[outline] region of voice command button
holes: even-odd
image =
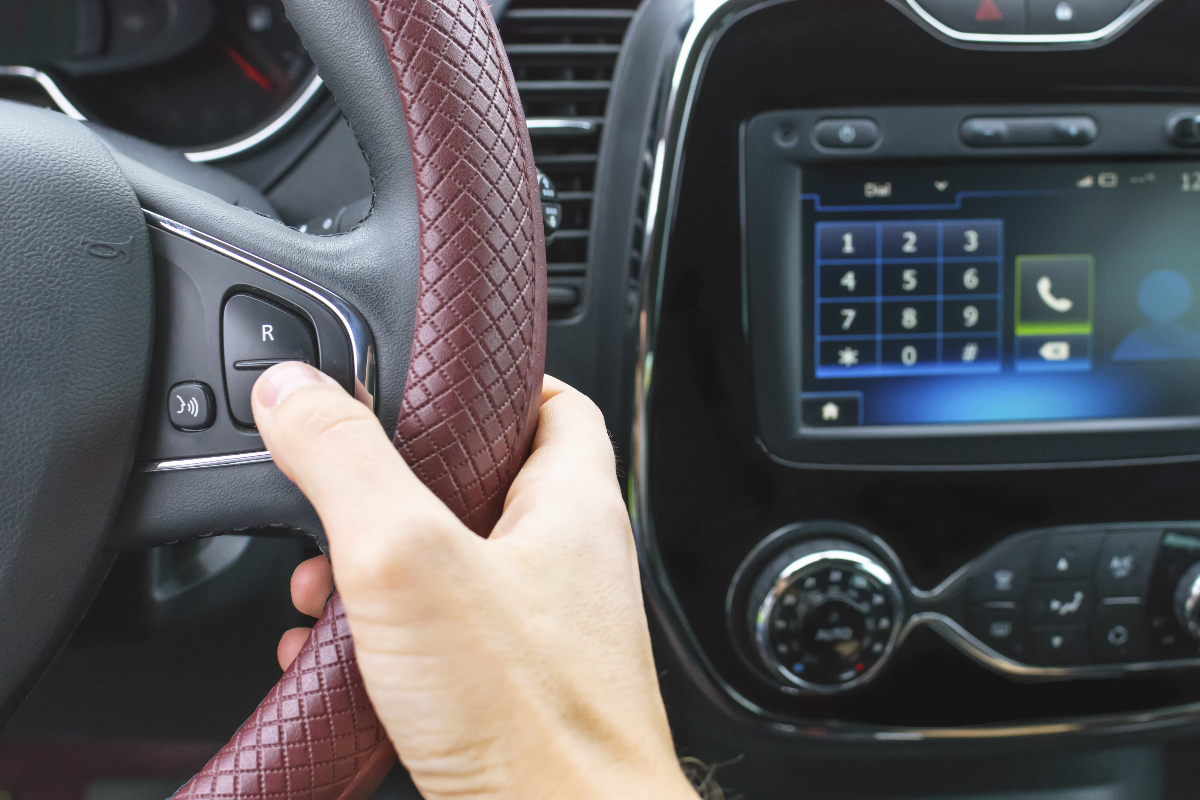
[[[205,430],[213,425],[215,410],[211,390],[204,382],[183,382],[171,387],[168,398],[168,414],[172,425],[179,430],[191,432]]]

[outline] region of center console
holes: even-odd
[[[648,595],[688,686],[767,740],[890,742],[999,740],[1200,730],[1200,221],[1200,64],[1191,56],[1200,3],[987,2],[963,3],[797,0],[736,6],[695,46],[694,85],[682,79],[659,147],[663,201],[649,221],[642,369],[631,498],[648,572]]]
[[[726,604],[730,635],[746,665],[787,693],[833,694],[860,686],[874,677],[913,630],[925,625],[982,666],[1020,680],[1107,677],[1200,667],[1200,524],[1125,524],[1055,528],[1015,535],[979,556],[929,592],[914,588],[893,550],[860,527],[829,521],[790,525],[770,535],[750,552],[733,580]]]

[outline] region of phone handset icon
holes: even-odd
[[[1041,300],[1052,309],[1060,313],[1064,313],[1070,310],[1074,305],[1072,300],[1066,297],[1060,298],[1054,296],[1052,292],[1052,282],[1050,276],[1043,276],[1037,280],[1036,287]]]

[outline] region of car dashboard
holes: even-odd
[[[1200,67],[1193,55],[1200,3],[1188,0],[645,0],[517,0],[492,7],[520,91],[542,184],[549,271],[547,369],[596,400],[612,432],[635,533],[665,700],[678,747],[726,797],[1178,798],[1195,796],[1200,772],[1200,282]],[[371,183],[360,151],[276,0],[168,3],[98,0],[108,33],[57,42],[57,58],[0,68],[0,95],[43,105],[160,146],[179,176],[314,236],[345,233],[371,213]],[[236,724],[272,681],[272,643],[295,616],[285,607],[287,575],[312,546],[248,531],[122,555],[79,633],[3,732],[39,762],[37,742],[124,749],[136,774],[143,741],[180,744],[150,777],[175,776]],[[187,680],[219,669],[243,676],[216,706],[178,697]],[[120,690],[79,699],[83,674]],[[0,785],[19,769],[0,755]],[[399,777],[380,792],[411,797]],[[170,457],[148,438],[146,459]],[[248,608],[252,622],[222,627]]]

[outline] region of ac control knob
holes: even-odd
[[[773,560],[751,590],[749,611],[758,655],[771,675],[815,694],[833,694],[865,683],[879,671],[894,647],[903,618],[903,597],[890,571],[868,549],[842,540],[824,539],[805,542],[792,547]]]
[[[1200,640],[1200,561],[1187,570],[1184,574],[1177,586],[1175,596],[1175,612],[1180,623],[1195,639]]]

